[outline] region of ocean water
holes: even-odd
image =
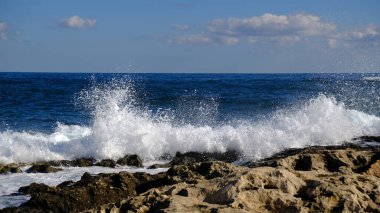
[[[363,135],[380,135],[380,74],[75,74],[53,73],[0,73],[0,163],[27,162],[68,159],[91,156],[97,159],[116,159],[127,154],[138,154],[147,162],[158,160],[163,154],[192,151],[222,152],[232,149],[242,152],[242,159],[255,160],[266,157],[288,148],[297,148],[314,145],[337,145]],[[30,174],[23,173],[3,176],[0,185],[0,208],[25,202],[25,197],[20,198],[4,196],[16,191],[18,187],[35,181]],[[36,179],[51,185],[70,179],[78,179],[82,173],[79,169],[68,168],[51,177],[55,180]],[[98,168],[89,169],[94,173],[101,172]]]

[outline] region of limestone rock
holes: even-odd
[[[107,174],[91,175],[86,172],[78,182],[65,182],[55,187],[35,183],[28,186],[20,188],[19,193],[31,194],[31,200],[17,208],[9,208],[3,211],[12,212],[44,211],[91,212],[380,212],[380,179],[379,175],[380,159],[380,147],[362,147],[351,145],[344,145],[339,147],[310,147],[303,149],[292,149],[258,162],[251,162],[243,166],[237,166],[230,163],[218,161],[208,161],[194,162],[194,158],[172,166],[168,171],[154,175],[143,173],[132,174],[125,172],[114,174]]]
[[[122,165],[122,166],[125,165],[139,167],[143,167],[142,161],[140,157],[137,155],[125,155],[124,157],[120,158],[117,160],[117,164]]]

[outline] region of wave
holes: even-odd
[[[363,80],[370,81],[380,81],[380,77],[378,76],[366,76],[368,77],[363,77]]]
[[[145,159],[154,160],[167,153],[172,154],[189,151],[222,152],[231,149],[240,151],[245,159],[261,159],[288,148],[298,148],[313,145],[337,145],[356,137],[364,135],[380,135],[380,118],[363,112],[346,108],[344,104],[336,101],[334,97],[329,97],[322,94],[304,103],[285,109],[279,110],[269,115],[264,119],[253,121],[248,119],[212,125],[205,123],[194,124],[178,122],[169,109],[153,112],[138,104],[132,82],[121,80],[114,80],[108,83],[100,85],[94,84],[88,90],[84,90],[78,94],[78,102],[92,110],[92,121],[89,126],[67,125],[58,123],[54,132],[50,134],[39,132],[18,132],[10,130],[0,132],[0,162],[4,163],[19,162],[32,162],[46,160],[57,160],[91,156],[100,159],[110,158],[115,159],[126,154],[137,154]],[[205,104],[201,103],[199,108],[206,111],[200,114],[207,118],[207,112],[215,113],[215,108],[210,111]],[[212,104],[211,108],[216,106]]]

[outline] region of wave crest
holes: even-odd
[[[355,110],[347,109],[343,103],[339,103],[332,97],[328,97],[322,94],[306,103],[277,111],[263,119],[254,121],[248,120],[239,120],[233,124],[225,123],[215,125],[178,122],[169,110],[162,110],[155,113],[144,107],[138,106],[132,82],[114,80],[106,84],[101,85],[93,84],[89,90],[84,90],[78,95],[78,100],[92,111],[93,118],[90,126],[65,125],[58,123],[57,127],[52,134],[8,131],[0,132],[0,162],[30,162],[44,160],[56,160],[90,156],[100,159],[109,158],[115,159],[126,154],[137,154],[146,159],[155,159],[166,153],[174,154],[178,152],[196,151],[215,152],[223,152],[229,149],[240,150],[245,158],[258,159],[268,156],[288,148],[303,147],[313,145],[337,145],[352,138],[364,135],[380,135],[380,118]],[[211,112],[215,114],[217,104],[212,100]],[[201,109],[207,108],[203,101]]]

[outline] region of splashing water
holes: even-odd
[[[194,114],[199,122],[195,124],[190,122],[186,123],[183,118],[174,116],[173,110],[165,109],[154,112],[146,107],[140,105],[136,98],[136,93],[132,81],[123,79],[119,80],[115,79],[103,84],[93,83],[88,90],[82,90],[78,95],[78,103],[84,106],[92,112],[92,120],[90,126],[68,125],[58,123],[54,133],[5,131],[0,132],[0,162],[6,163],[15,162],[30,162],[43,160],[66,159],[91,156],[99,159],[110,158],[115,159],[126,154],[137,154],[145,159],[155,159],[166,153],[172,154],[190,151],[223,152],[229,149],[241,151],[244,158],[255,159],[266,157],[287,148],[303,147],[313,145],[336,145],[353,138],[364,135],[380,135],[380,118],[360,111],[347,109],[344,104],[338,102],[332,97],[321,94],[302,104],[295,105],[287,109],[278,110],[258,120],[242,119],[232,122],[225,122],[217,124],[201,121],[202,117],[208,120],[216,115],[218,106],[217,102],[214,98],[207,102],[192,102],[188,105],[191,109],[185,111],[187,96],[182,100],[181,113],[187,113]]]

